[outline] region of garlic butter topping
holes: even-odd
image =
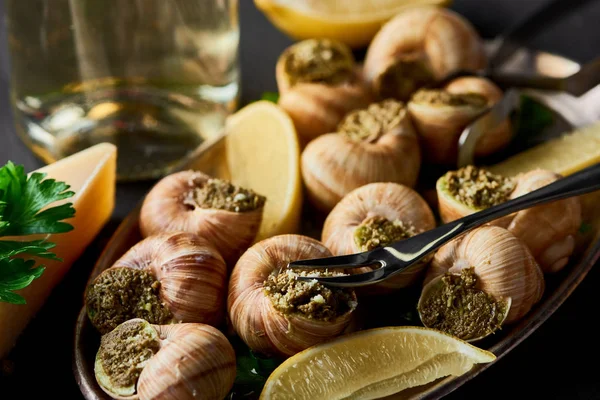
[[[336,85],[344,82],[350,80],[353,74],[354,62],[353,56],[349,48],[341,43],[326,39],[312,39],[299,42],[292,46],[282,55],[284,62],[284,71],[289,81],[290,87],[300,82],[327,83],[325,84]]]
[[[484,109],[488,104],[488,99],[480,93],[452,93],[445,90],[421,89],[412,96],[412,101],[419,103],[423,103],[431,105],[450,106],[469,106]]]
[[[455,171],[451,171],[445,174],[446,188],[451,195],[464,204],[470,207],[477,208],[486,208],[500,204],[508,200],[510,195],[515,187],[515,182],[509,178],[494,174],[482,168],[478,168],[473,166],[468,166]]]
[[[507,301],[500,299],[496,299],[484,291],[477,288],[478,279],[473,268],[465,268],[458,274],[446,273],[441,279],[441,283],[434,288],[424,292],[423,298],[419,303],[419,311],[422,321],[425,326],[446,332],[464,340],[469,340],[484,337],[499,329],[506,316],[509,306]]]
[[[372,142],[376,140],[396,126],[400,124],[406,113],[404,103],[395,100],[390,99],[377,103],[371,104],[368,108],[352,112],[346,116],[338,126],[338,132],[352,140],[358,142]]]
[[[415,228],[409,223],[405,223],[400,220],[395,220],[391,221],[382,216],[375,216],[367,219],[360,225],[356,229],[354,239],[358,247],[363,251],[367,251],[386,246],[392,243],[416,235]]]
[[[351,290],[324,286],[316,280],[308,281],[303,281],[296,279],[300,276],[308,277],[313,276],[340,276],[344,274],[327,271],[295,271],[287,269],[278,273],[272,273],[264,283],[264,289],[277,310],[285,314],[291,314],[298,313],[308,318],[329,321],[354,309],[357,304]]]
[[[185,196],[184,203],[193,207],[197,207],[209,209],[217,209],[236,212],[252,211],[260,208],[264,206],[266,199],[265,197],[257,194],[251,190],[242,188],[224,180],[218,179],[210,179],[200,187],[195,187]]]

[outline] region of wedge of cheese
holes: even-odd
[[[48,240],[57,244],[53,250],[64,262],[43,259],[37,260],[46,267],[43,275],[26,288],[17,292],[26,299],[27,305],[17,305],[0,303],[0,359],[5,356],[15,343],[19,335],[34,315],[38,312],[53,289],[57,285],[74,262],[91,242],[111,216],[114,207],[116,180],[116,161],[117,151],[114,145],[103,143],[82,151],[62,160],[42,168],[37,171],[47,173],[48,177],[68,183],[76,194],[65,202],[73,202],[76,212],[73,218],[67,221],[75,228],[68,233],[49,235]],[[10,239],[15,240],[32,240],[41,238],[37,235]],[[73,293],[74,300],[79,300],[80,293]]]

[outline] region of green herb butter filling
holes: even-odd
[[[257,194],[251,190],[242,188],[224,180],[218,179],[209,179],[205,184],[190,191],[183,200],[185,204],[193,208],[216,209],[234,212],[244,212],[251,211],[262,208],[265,204],[266,198]]]
[[[380,97],[385,98],[394,98],[405,101],[409,100],[411,95],[420,88],[435,81],[435,77],[427,66],[425,62],[420,56],[412,55],[405,55],[387,67],[379,78],[379,85],[378,83]]]
[[[342,44],[325,39],[317,39],[303,41],[293,46],[287,54],[285,61],[285,71],[292,86],[300,82],[321,83],[336,85],[351,80],[353,74],[354,64],[354,59],[350,50]]]
[[[368,108],[352,112],[347,115],[338,126],[338,132],[353,141],[358,142],[372,142],[378,139],[393,128],[399,125],[405,114],[405,108],[404,103],[395,100],[389,99],[378,103],[371,104]]]
[[[360,225],[356,228],[354,236],[355,243],[359,247],[360,251],[369,251],[379,247],[387,246],[394,242],[408,238],[416,234],[414,227],[399,220],[391,221],[383,217],[376,216],[367,219]]]
[[[484,109],[488,104],[488,100],[483,95],[475,93],[451,93],[444,90],[428,89],[422,89],[415,93],[412,98],[413,103],[425,104],[435,106],[455,106],[453,107],[467,106]]]
[[[86,293],[86,304],[89,317],[93,325],[102,333],[109,332],[122,323],[133,318],[142,318],[153,324],[167,324],[173,321],[173,316],[169,310],[163,303],[160,297],[160,284],[153,275],[143,270],[123,267],[116,267],[104,271],[89,287]]]
[[[449,194],[462,203],[472,208],[481,209],[486,208],[500,204],[508,200],[510,195],[515,188],[515,184],[513,180],[502,176],[493,174],[485,169],[472,166],[468,166],[455,171],[449,171],[444,177],[445,187]]]
[[[158,352],[160,345],[156,331],[144,321],[128,321],[102,337],[100,347],[97,355],[96,364],[100,363],[101,369],[96,371],[97,378],[101,384],[114,393],[135,393],[135,388],[140,375],[147,362]]]
[[[335,276],[343,274],[323,271],[303,271],[297,272],[287,269],[278,273],[272,273],[263,284],[266,295],[270,298],[275,309],[286,315],[299,314],[307,318],[325,321],[333,320],[355,309],[357,305],[356,298],[352,290],[324,286],[316,281],[302,281],[297,279],[298,276]]]
[[[468,340],[483,337],[499,329],[508,311],[507,301],[500,301],[483,291],[476,288],[477,278],[473,268],[467,268],[462,270],[460,275],[446,274],[442,279],[442,284],[428,290],[419,304],[419,312],[422,321],[425,326],[443,331],[464,340]]]

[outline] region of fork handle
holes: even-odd
[[[562,199],[600,190],[600,163],[569,176],[558,180],[539,189],[496,206],[468,215],[462,218],[440,226],[416,236],[393,244],[385,248],[387,254],[382,254],[378,250],[374,250],[371,261],[375,262],[381,260],[388,267],[373,271],[372,281],[379,281],[402,271],[416,261],[433,252],[448,242],[461,235],[488,222],[524,209]]]
[[[501,204],[467,216],[460,219],[454,222],[463,223],[462,230],[466,231],[506,215],[534,206],[551,202],[562,199],[600,190],[600,163],[599,163],[567,177],[558,180],[548,185],[527,194]]]

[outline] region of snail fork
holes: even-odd
[[[594,123],[600,115],[596,109],[600,93],[598,86],[600,82],[600,56],[590,62],[584,64],[578,72],[566,78],[555,78],[539,76],[523,76],[518,78],[523,89],[513,88],[507,90],[501,100],[464,129],[459,138],[458,149],[458,168],[473,164],[476,144],[482,135],[495,129],[509,117],[512,112],[518,110],[521,104],[522,94],[531,97],[539,101],[568,120],[571,125],[576,128]],[[544,90],[536,90],[540,88]]]
[[[335,268],[352,269],[369,266],[374,267],[371,271],[364,273],[330,277],[308,276],[299,276],[299,280],[310,281],[315,280],[324,284],[337,287],[355,287],[368,285],[380,282],[402,271],[416,263],[449,241],[475,228],[493,220],[520,210],[562,199],[587,193],[600,189],[600,163],[534,191],[501,204],[478,212],[404,240],[366,252],[341,256],[316,259],[293,261],[288,264],[288,268],[303,269],[328,269]]]

